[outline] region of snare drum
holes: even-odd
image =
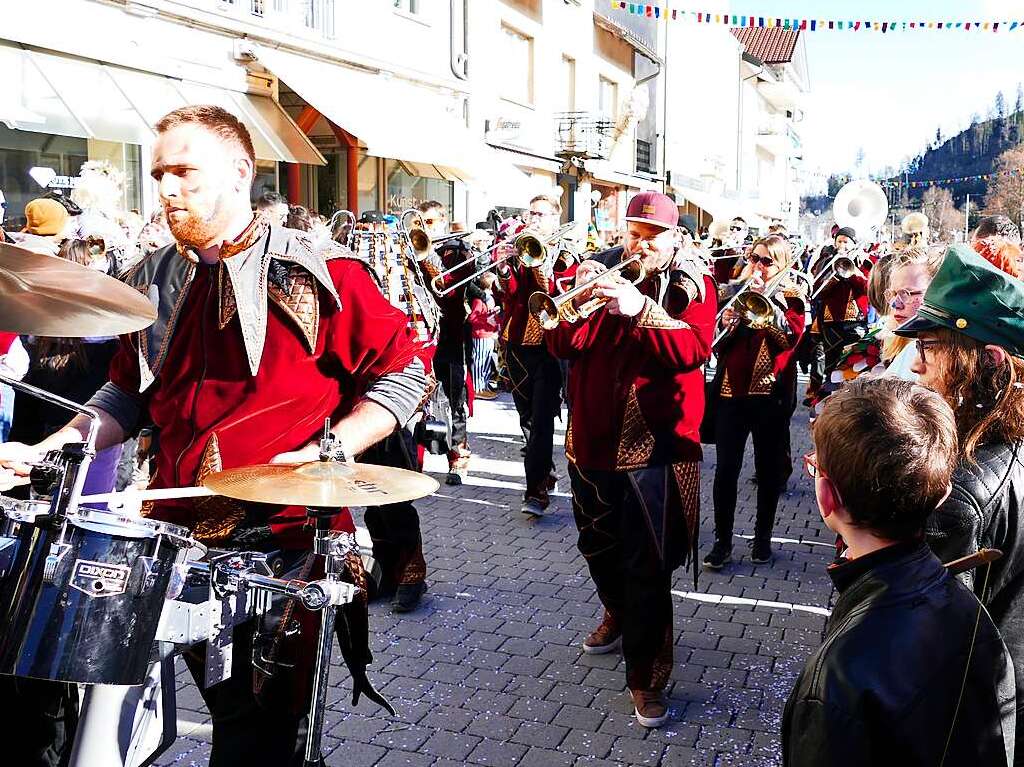
[[[0,673],[74,683],[128,685],[142,684],[146,677],[155,633],[161,616],[173,567],[193,543],[186,529],[174,525],[95,509],[69,517],[61,526],[48,526],[48,518],[38,517],[38,504],[20,509],[5,508],[6,525],[14,534],[16,550],[10,572],[0,583]]]

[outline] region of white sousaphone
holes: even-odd
[[[888,215],[888,199],[880,184],[866,180],[854,180],[844,185],[836,195],[833,207],[833,215],[837,226],[854,228],[859,242],[870,242],[876,238]]]

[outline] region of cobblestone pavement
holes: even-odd
[[[802,474],[799,457],[810,449],[805,410],[799,408],[793,422],[794,473],[779,509],[773,565],[751,565],[745,536],[753,533],[754,489],[750,454],[741,480],[734,562],[719,574],[702,573],[695,593],[691,573],[678,570],[675,580],[675,668],[670,686],[671,722],[661,730],[647,731],[633,719],[620,655],[583,656],[580,644],[601,613],[583,558],[577,553],[562,448],[564,422],[557,433],[556,462],[560,483],[548,516],[534,522],[519,511],[523,482],[518,421],[509,397],[478,403],[470,428],[474,457],[468,483],[419,502],[429,574],[429,598],[417,611],[398,618],[383,604],[371,605],[371,643],[376,657],[370,675],[400,712],[392,719],[365,701],[352,708],[346,671],[335,668],[325,735],[327,764],[349,767],[453,767],[466,764],[527,767],[604,767],[608,765],[779,765],[779,729],[782,706],[805,659],[819,642],[832,590],[823,569],[830,557],[829,537],[815,509],[812,483]],[[158,765],[206,765],[209,753],[209,717],[186,671],[179,671],[179,739]],[[702,472],[701,551],[710,547],[714,448],[709,448]],[[444,463],[431,457],[426,469],[443,471]]]

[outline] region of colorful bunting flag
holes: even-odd
[[[996,33],[1000,31],[1014,31],[1024,26],[1024,21],[1001,20],[997,21],[930,21],[806,19],[802,18],[777,18],[740,14],[685,10],[669,7],[669,2],[653,3],[628,3],[623,0],[611,0],[611,10],[657,19],[663,18],[678,21],[695,21],[699,23],[712,23],[735,27],[778,28],[813,32],[827,30],[879,31],[884,34],[891,32],[913,30],[956,29],[964,31],[986,31]]]

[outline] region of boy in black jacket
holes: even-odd
[[[952,411],[940,395],[922,386],[894,378],[858,379],[830,397],[813,427],[816,452],[804,457],[807,470],[814,479],[819,509],[826,524],[848,544],[845,561],[828,569],[839,595],[819,649],[809,659],[790,696],[784,712],[782,737],[784,765],[822,767],[897,764],[902,767],[950,765],[1013,765],[1015,701],[1013,666],[996,628],[975,597],[947,571],[922,540],[925,519],[947,496],[957,457],[956,428]]]

